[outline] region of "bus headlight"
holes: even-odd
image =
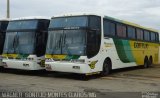
[[[2,62],[3,67],[6,68],[7,68],[7,63],[6,62]]]

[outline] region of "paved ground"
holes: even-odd
[[[36,72],[29,72],[14,70],[5,70],[1,69],[0,74],[0,92],[8,92],[13,91],[22,92],[26,92],[30,91],[35,92],[61,92],[60,98],[61,97],[66,97],[63,95],[66,95],[63,93],[70,92],[82,92],[81,95],[87,94],[89,96],[100,98],[122,98],[123,95],[123,98],[142,98],[142,94],[143,95],[145,96],[146,92],[151,92],[147,95],[152,95],[157,97],[154,98],[160,98],[160,93],[159,94],[156,92],[160,92],[160,69],[160,65],[155,65],[154,67],[146,69],[140,68],[131,68],[116,70],[114,70],[112,74],[108,76],[104,77],[101,77],[97,75],[89,77],[91,78],[91,79],[87,81],[82,81],[84,80],[79,79],[80,76],[76,74],[56,73],[42,71]],[[71,96],[68,97],[74,97],[74,94],[67,94]],[[143,98],[147,98],[149,97],[145,97]]]

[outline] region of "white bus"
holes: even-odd
[[[45,54],[48,30],[48,26],[50,21],[48,18],[38,17],[28,17],[24,18],[20,18],[11,20],[8,25],[6,34],[4,47],[2,57],[3,55],[3,61],[2,61],[4,68],[18,69],[25,70],[39,70],[44,69],[44,61],[45,57],[44,56]]]
[[[100,16],[93,14],[69,15],[60,16],[56,17],[52,17],[49,27],[47,47],[46,50],[46,56],[45,67],[47,71],[53,71],[75,73],[90,75],[98,73],[105,75],[109,74],[112,69],[124,68],[134,66],[144,65],[144,67],[149,67],[152,63],[157,64],[158,62],[158,56],[159,36],[156,30],[146,28],[139,25],[106,16]]]
[[[3,20],[0,20],[0,66],[2,66],[2,55],[1,57],[3,50],[3,49],[5,38],[6,31],[8,24],[9,20],[5,19],[1,19]]]

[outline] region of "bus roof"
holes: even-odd
[[[86,13],[70,13],[58,15],[53,16],[52,18],[59,17],[65,17],[70,16],[74,16],[87,15],[91,15],[102,16],[104,15],[101,15],[93,13],[88,12]]]
[[[26,17],[23,17],[11,19],[11,21],[18,20],[25,20],[38,19],[45,19],[50,20],[50,18],[49,17],[37,16],[30,16]]]
[[[53,16],[52,18],[61,17],[74,16],[87,15],[91,15],[100,16],[107,19],[115,21],[121,23],[125,24],[136,27],[140,28],[151,31],[156,32],[158,32],[158,30],[150,28],[145,27],[138,24],[127,21],[118,19],[116,18],[111,17],[100,14],[88,13],[73,13],[69,14],[66,14]]]

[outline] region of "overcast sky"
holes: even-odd
[[[129,21],[140,24],[141,25],[153,28],[160,30],[160,0],[10,0],[11,6],[11,18],[19,17],[32,16],[46,16],[50,17],[56,15],[60,15],[64,13],[79,12],[89,12],[105,14],[106,15],[120,19],[126,20]],[[6,17],[6,1],[8,0],[0,0],[0,18],[2,18]]]

